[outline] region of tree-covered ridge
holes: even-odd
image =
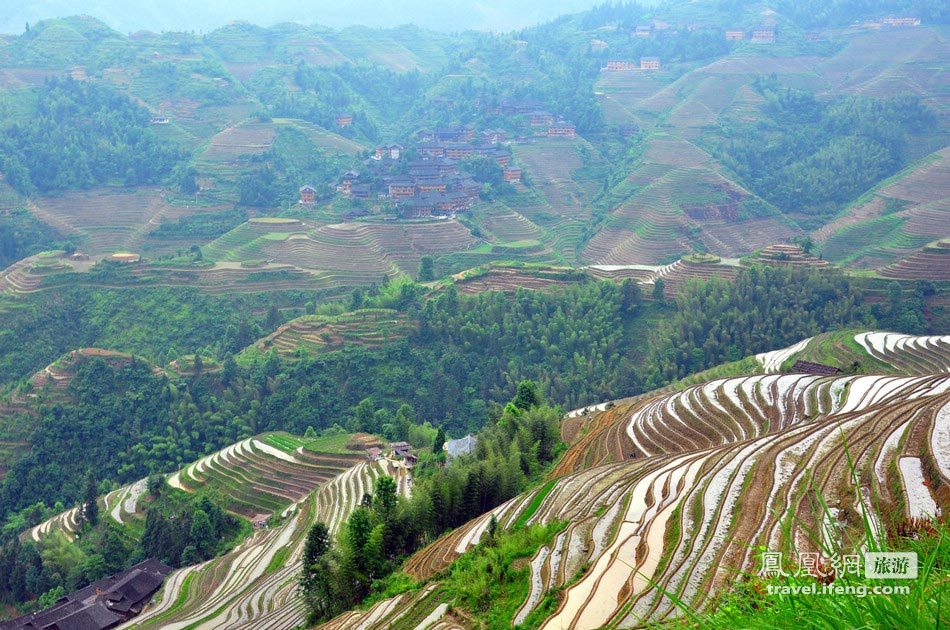
[[[65,79],[50,80],[37,91],[35,105],[25,120],[0,120],[0,166],[10,184],[24,194],[90,187],[109,183],[136,184],[153,184],[162,180],[182,157],[177,149],[160,140],[149,127],[149,112],[103,84]]]
[[[781,85],[777,81],[763,78],[754,85],[766,101],[761,108],[764,118],[756,122],[736,125],[725,130],[716,150],[725,165],[734,171],[749,188],[784,211],[809,217],[828,218],[874,185],[907,165],[914,157],[910,143],[913,135],[936,131],[936,116],[915,97],[904,96],[882,99],[854,96],[822,102],[809,92]]]

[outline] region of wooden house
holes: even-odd
[[[642,57],[640,60],[640,64],[639,66],[640,70],[659,70],[661,66],[661,62],[659,57],[654,57]]]
[[[638,64],[632,61],[618,60],[609,60],[603,70],[614,72],[632,71],[638,69]]]
[[[554,115],[549,112],[542,110],[538,110],[530,113],[529,118],[530,125],[535,126],[550,126],[554,121]]]
[[[639,25],[635,27],[634,32],[634,36],[641,38],[650,38],[653,34],[653,24],[649,25]]]
[[[388,196],[393,199],[409,198],[414,196],[416,191],[416,187],[413,180],[406,178],[395,178],[388,181],[387,184]]]
[[[558,121],[550,126],[548,130],[547,135],[551,137],[559,137],[574,138],[576,135],[576,127],[571,123],[563,121]]]
[[[303,205],[311,205],[315,203],[316,199],[316,189],[309,185],[305,185],[299,188],[299,203]]]
[[[891,27],[906,27],[919,26],[921,22],[920,18],[905,16],[898,17],[896,16],[891,16],[883,18],[883,25]]]
[[[753,43],[766,44],[774,43],[776,39],[776,33],[774,28],[768,27],[759,27],[754,29],[752,33],[751,40]]]
[[[452,143],[444,145],[445,151],[445,158],[456,160],[472,156],[475,152],[473,145],[462,143]]]
[[[485,142],[492,144],[498,144],[504,142],[506,139],[506,135],[505,131],[499,129],[497,130],[485,130],[481,132],[481,139]]]
[[[349,113],[342,113],[337,115],[336,119],[336,123],[337,127],[341,128],[350,127],[353,123],[353,115]]]
[[[522,168],[510,166],[505,168],[503,172],[503,178],[505,182],[513,183],[521,180],[522,174]]]
[[[745,39],[745,32],[742,30],[725,30],[725,39],[728,41],[741,41]]]

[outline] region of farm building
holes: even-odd
[[[367,183],[357,184],[352,185],[350,194],[355,198],[360,199],[368,199],[373,197],[373,186]]]
[[[367,458],[371,461],[375,461],[379,460],[382,455],[382,450],[378,447],[372,447],[366,449]]]
[[[253,516],[251,519],[252,526],[256,529],[263,529],[267,527],[270,518],[269,514],[260,513]]]
[[[446,451],[447,459],[451,460],[457,457],[473,453],[477,445],[477,438],[471,434],[456,440],[449,440],[444,443],[443,448]]]
[[[493,158],[498,165],[504,168],[510,164],[511,160],[511,155],[507,151],[500,149],[490,149],[486,151],[486,150],[477,151],[478,154],[487,157]]]
[[[634,61],[612,60],[607,62],[604,70],[612,72],[617,71],[631,71],[635,70],[639,67]]]
[[[314,204],[316,199],[316,189],[309,185],[305,185],[299,188],[299,203],[305,205]]]
[[[892,27],[900,27],[919,26],[921,22],[919,18],[907,16],[898,17],[894,16],[890,16],[883,19],[883,24]]]
[[[642,70],[659,70],[661,66],[661,60],[657,57],[641,57],[639,68]]]
[[[574,138],[576,135],[576,127],[571,123],[560,121],[551,125],[548,130],[547,135],[551,137],[561,137]]]
[[[57,629],[103,630],[114,627],[138,615],[173,569],[153,558],[135,565],[126,571],[98,580],[81,589],[60,598],[53,607],[5,622],[0,622],[0,630]]]
[[[652,36],[654,30],[652,25],[637,25],[634,30],[634,36],[636,37],[647,38]]]
[[[502,100],[498,108],[500,114],[511,115],[528,114],[540,110],[543,105],[541,102],[535,99],[512,99],[508,100]]]
[[[725,30],[725,39],[728,41],[739,41],[744,40],[745,36],[745,32],[742,30]]]
[[[349,113],[342,113],[337,115],[336,120],[336,125],[341,128],[347,127],[353,125],[353,115]]]
[[[411,445],[404,441],[397,441],[390,444],[391,455],[394,457],[403,457],[406,453],[411,453],[412,449]]]
[[[435,130],[431,139],[437,142],[465,142],[474,138],[474,130],[466,127],[450,127],[448,128],[440,128]]]
[[[515,182],[520,181],[522,174],[522,169],[518,167],[508,167],[504,169],[503,174],[504,181],[511,183]]]
[[[356,171],[350,170],[343,175],[337,187],[337,191],[349,196],[352,192],[352,188],[355,182],[359,177],[359,173]]]
[[[796,373],[802,373],[823,376],[828,376],[837,374],[841,372],[841,370],[833,366],[801,360],[797,360],[792,367],[791,372]]]
[[[155,125],[166,125],[170,124],[170,119],[166,116],[157,116],[150,119],[150,124]]]
[[[774,43],[776,39],[776,34],[774,29],[769,27],[759,27],[752,31],[751,41],[754,43]]]

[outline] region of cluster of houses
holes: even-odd
[[[385,458],[393,461],[400,462],[407,468],[414,467],[418,462],[418,458],[413,452],[412,446],[403,440],[390,443],[388,453],[384,458],[384,450],[378,446],[374,446],[366,449],[367,458],[371,461],[378,461]]]
[[[773,26],[763,25],[750,30],[739,28],[726,29],[724,35],[726,41],[741,41],[748,40],[754,43],[774,43],[776,39],[776,32]],[[637,25],[631,34],[637,38],[651,38],[659,36],[674,36],[680,28],[674,28],[666,22],[655,21],[649,24]],[[680,27],[690,32],[704,30],[712,27],[698,23],[694,23]],[[657,68],[631,67],[623,70],[642,69],[655,69]],[[607,70],[615,69],[608,66]]]
[[[522,169],[512,164],[510,150],[505,146],[506,134],[501,130],[491,129],[477,133],[470,127],[453,127],[419,131],[410,152],[401,144],[380,145],[364,162],[360,170],[348,170],[337,183],[335,190],[346,197],[387,201],[403,216],[443,216],[467,210],[473,205],[483,186],[459,169],[459,161],[478,156],[493,160],[502,169],[504,181],[511,183],[521,181]],[[318,191],[312,186],[306,185],[299,189],[299,203],[306,205],[315,203]],[[553,118],[546,122],[551,129],[556,128],[558,124]],[[569,133],[574,133],[572,125]]]
[[[531,135],[538,136],[575,138],[577,134],[575,126],[563,117],[546,110],[541,102],[533,99],[507,99],[502,101],[497,105],[486,108],[489,114],[522,118],[531,129]]]

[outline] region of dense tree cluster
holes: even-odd
[[[441,466],[441,455],[415,468],[411,499],[397,498],[395,481],[389,476],[377,479],[372,496],[367,495],[345,523],[337,545],[333,545],[324,523],[316,523],[309,533],[300,583],[313,621],[325,619],[354,606],[371,593],[375,580],[380,580],[396,569],[403,557],[445,532],[493,508],[523,491],[531,480],[536,480],[558,452],[560,409],[544,406],[536,384],[527,381],[520,383],[515,397],[495,422],[479,433],[476,452]],[[433,444],[435,454],[441,453],[441,444]]]
[[[107,183],[140,184],[157,183],[165,177],[182,157],[177,150],[160,141],[148,126],[149,116],[147,110],[109,88],[95,83],[66,79],[50,79],[38,92],[35,108],[28,120],[4,124],[0,120],[0,167],[9,183],[22,193],[42,192],[78,188],[86,188]]]
[[[226,550],[245,529],[237,518],[225,512],[207,496],[188,495],[168,488],[161,483],[149,483],[149,494],[140,500],[139,507],[146,512],[144,531],[138,527],[117,525],[112,519],[92,515],[98,490],[93,482],[87,490],[88,497],[82,506],[83,524],[74,543],[59,535],[49,536],[39,543],[31,541],[21,542],[14,527],[5,527],[0,534],[0,601],[19,604],[39,598],[36,606],[40,608],[52,605],[56,599],[93,581],[122,570],[146,558],[156,557],[172,566],[181,566],[198,563]],[[35,520],[48,515],[49,511],[33,505],[23,515]]]
[[[882,99],[857,96],[841,98],[828,103],[817,100],[812,93],[783,86],[773,79],[760,79],[754,84],[766,101],[763,106],[764,118],[754,123],[741,124],[726,130],[723,140],[716,149],[719,158],[730,168],[757,194],[786,212],[828,217],[881,180],[895,173],[908,162],[908,135],[931,129],[935,123],[935,115],[915,98],[906,96]]]
[[[874,320],[860,293],[844,275],[785,267],[754,268],[740,274],[734,283],[717,280],[689,285],[677,299],[677,310],[651,344],[647,382],[648,386],[657,386],[716,365],[769,349],[781,348],[823,331],[842,327],[871,325]]]

